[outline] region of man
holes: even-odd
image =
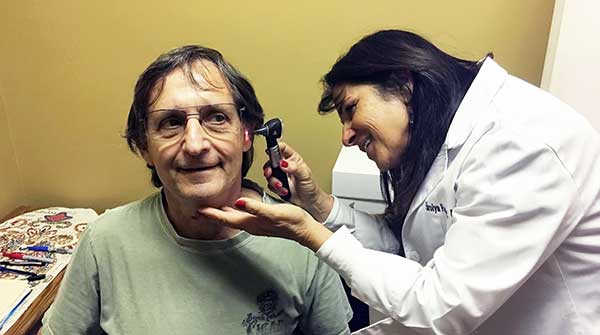
[[[74,255],[56,300],[44,317],[42,334],[350,334],[347,325],[351,312],[337,275],[308,250],[295,243],[275,238],[256,237],[207,220],[197,214],[197,208],[229,206],[241,195],[273,201],[257,187],[243,188],[242,180],[252,163],[253,130],[263,122],[263,112],[250,83],[215,50],[196,46],[185,46],[161,56],[145,70],[138,80],[127,124],[126,138],[131,149],[142,156],[151,170],[153,185],[162,188],[160,192],[143,200],[110,210],[89,226]]]

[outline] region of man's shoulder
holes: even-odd
[[[160,193],[155,193],[143,199],[109,209],[102,213],[92,224],[96,234],[119,233],[123,233],[130,228],[134,227],[137,223],[141,223],[154,216],[153,213],[160,200]]]

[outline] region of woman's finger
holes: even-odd
[[[198,213],[203,216],[209,219],[214,220],[233,228],[239,229],[243,229],[244,223],[250,219],[251,214],[246,213],[242,211],[236,210],[230,207],[217,208],[206,207],[198,209]]]
[[[265,178],[267,178],[271,176],[272,172],[271,164],[270,159],[263,164],[263,174]]]
[[[296,152],[291,146],[286,143],[282,141],[278,141],[278,144],[283,157],[285,159],[291,158]]]
[[[279,193],[278,189],[277,189],[272,185],[269,183],[268,182],[267,186],[270,191],[276,194],[280,194]]]
[[[249,198],[243,197],[236,200],[235,205],[237,209],[266,219],[271,220],[272,214],[272,209],[268,209],[274,205],[269,205],[262,202],[263,201],[259,201]]]

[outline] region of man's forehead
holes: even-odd
[[[209,61],[202,60],[179,67],[169,73],[160,81],[156,83],[151,95],[152,106],[153,105],[164,98],[165,90],[167,90],[171,93],[178,89],[184,89],[192,87],[199,93],[215,94],[221,96],[231,97],[232,95],[228,85],[225,80],[224,76],[215,64]]]
[[[182,69],[185,75],[187,76],[191,83],[196,85],[199,89],[208,91],[215,90],[220,90],[227,89],[227,85],[223,74],[214,63],[206,60],[200,60],[191,64],[187,67]]]

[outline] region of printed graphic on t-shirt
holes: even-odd
[[[278,295],[276,291],[272,290],[267,290],[257,296],[258,314],[248,313],[246,317],[242,322],[241,325],[246,328],[246,334],[251,335],[270,335],[285,334],[286,326],[282,311],[278,305]]]

